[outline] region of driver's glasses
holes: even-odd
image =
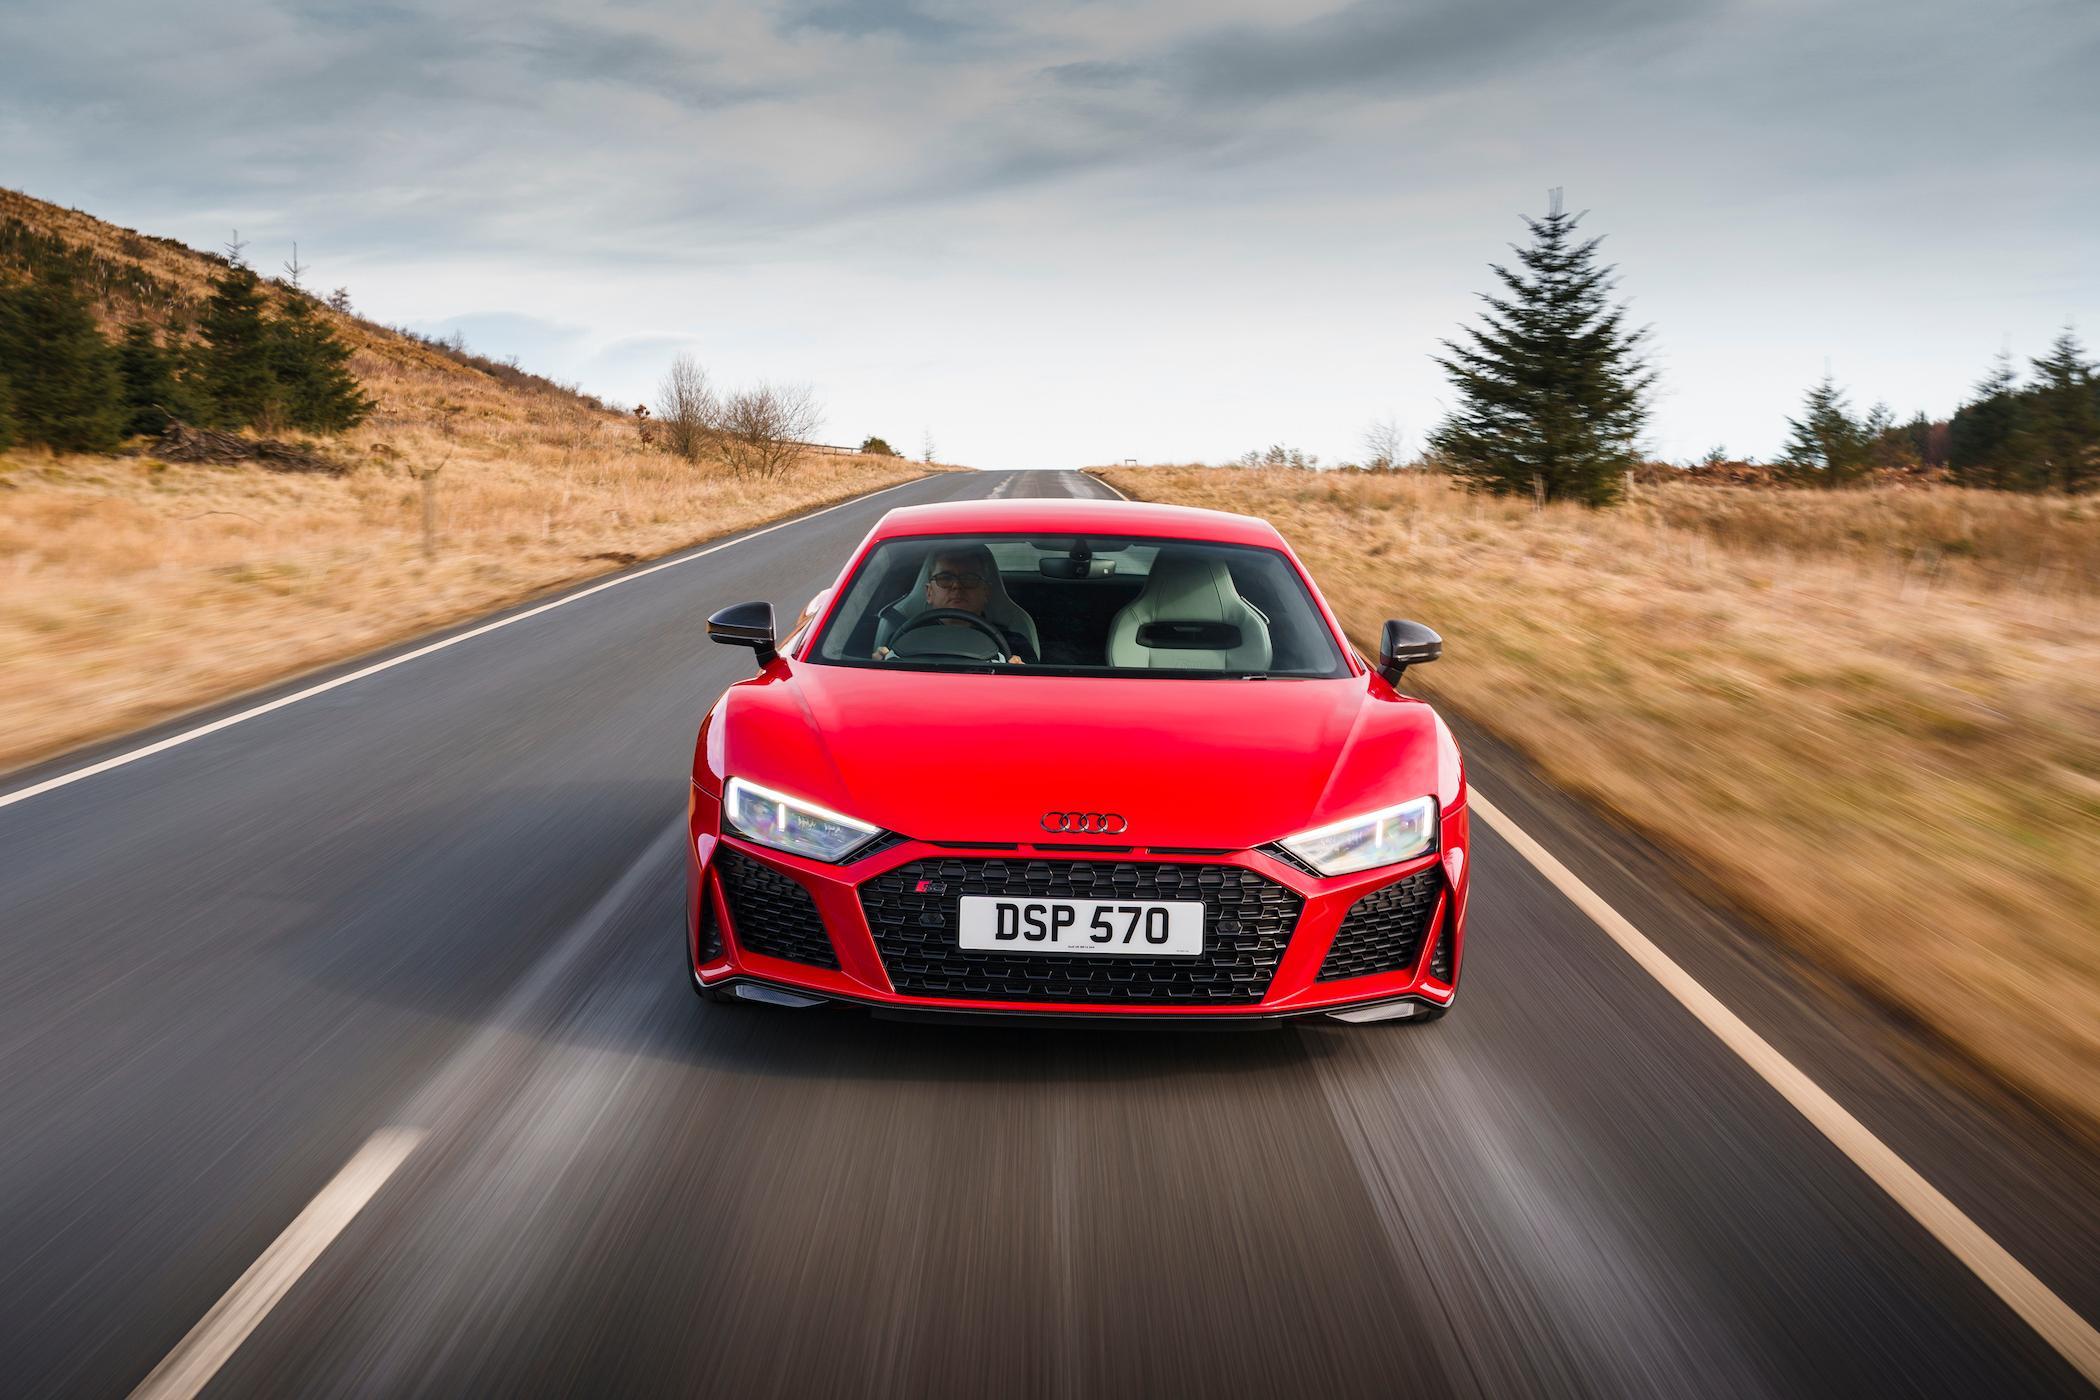
[[[945,590],[975,591],[985,587],[986,579],[981,573],[958,573],[950,571],[941,571],[930,575],[930,582]]]

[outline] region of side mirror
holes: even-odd
[[[718,643],[750,647],[754,650],[759,664],[763,666],[776,656],[774,611],[770,602],[754,601],[728,606],[710,615],[707,621],[708,636]]]
[[[1418,623],[1404,620],[1388,620],[1384,625],[1379,646],[1378,672],[1396,686],[1408,666],[1437,660],[1441,656],[1442,640],[1436,632]]]

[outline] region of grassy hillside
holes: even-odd
[[[1610,511],[1493,500],[1425,475],[1168,468],[1103,472],[1129,495],[1240,511],[1270,518],[1305,558],[1360,647],[1372,651],[1385,617],[1420,619],[1446,637],[1446,657],[1419,679],[1438,698],[1515,745],[1550,775],[1688,857],[1743,906],[2043,1102],[2100,1129],[2100,502],[1958,490],[1774,493],[1682,485],[1642,488],[1630,506]]]
[[[811,456],[777,480],[750,480],[643,445],[632,419],[530,373],[322,310],[355,353],[351,366],[378,407],[366,424],[318,446],[347,469],[340,475],[283,475],[251,466],[172,465],[150,455],[72,456],[22,449],[0,455],[0,770],[684,544],[905,479],[926,469],[891,457]],[[129,319],[185,325],[222,260],[0,189],[0,278],[53,240],[91,255],[98,315],[111,330]],[[424,557],[425,477],[435,501],[435,557]]]

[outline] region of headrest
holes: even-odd
[[[1224,560],[1213,557],[1162,548],[1154,561],[1143,591],[1138,601],[1150,618],[1192,622],[1237,623],[1244,607]]]
[[[1200,669],[1267,670],[1272,656],[1266,620],[1240,596],[1224,559],[1186,549],[1164,548],[1155,556],[1142,591],[1111,620],[1108,650],[1109,663],[1119,667]]]

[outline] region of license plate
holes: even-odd
[[[1031,954],[1118,955],[1161,957],[1197,957],[1203,953],[1202,903],[1198,901],[1035,900],[963,895],[960,900],[959,946],[966,950]]]

